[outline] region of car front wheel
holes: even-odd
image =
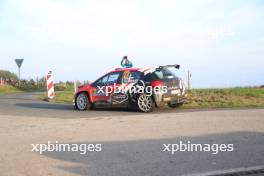
[[[149,96],[145,94],[140,94],[137,100],[137,104],[140,111],[145,112],[149,112],[153,111],[153,108],[154,104],[151,96]]]
[[[91,105],[89,101],[88,95],[85,93],[81,93],[77,95],[76,100],[76,106],[78,110],[84,111],[91,108]]]

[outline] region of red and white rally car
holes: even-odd
[[[154,108],[165,104],[172,108],[180,107],[185,102],[186,94],[184,83],[175,73],[176,69],[179,69],[180,65],[168,65],[166,66],[161,66],[154,68],[118,68],[104,75],[92,83],[91,84],[80,86],[74,96],[73,103],[74,108],[80,110],[87,110],[96,107],[103,108],[122,107],[127,108],[136,107],[143,112],[151,112]]]

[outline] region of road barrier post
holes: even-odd
[[[48,97],[49,99],[53,99],[55,95],[54,88],[54,82],[52,72],[53,71],[49,71],[46,78],[47,82],[47,89]]]

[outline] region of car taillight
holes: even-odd
[[[151,86],[154,87],[160,87],[164,86],[164,82],[159,80],[155,80],[151,82]]]

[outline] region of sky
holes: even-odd
[[[192,74],[192,87],[197,88],[252,86],[264,84],[264,19],[264,1],[260,0],[146,0],[25,0],[0,0],[0,68],[17,73],[17,67],[14,61],[15,58],[25,58],[20,72],[22,78],[34,78],[44,76],[49,70],[53,71],[55,81],[64,80],[88,80],[92,81],[114,68],[120,67],[120,61],[125,54],[132,61],[135,67],[150,67],[171,64],[180,64],[181,68],[178,73],[186,82],[188,69]]]

